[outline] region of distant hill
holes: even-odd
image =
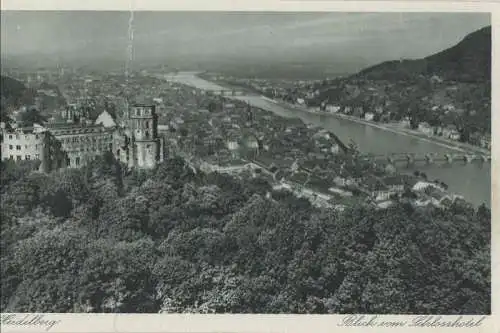
[[[371,111],[375,122],[400,122],[406,118],[411,128],[416,130],[420,123],[427,123],[435,128],[451,126],[458,132],[460,141],[478,146],[484,145],[482,139],[486,140],[491,132],[491,27],[486,27],[470,34],[453,47],[422,59],[401,61],[390,61],[368,68],[348,77],[336,81],[307,88],[308,92],[319,91],[306,101],[309,106],[318,106],[329,104],[334,104],[340,107],[339,112],[363,118]],[[433,78],[437,75],[440,79]]]
[[[454,46],[438,53],[422,59],[413,60],[393,61],[389,61],[367,68],[352,76],[354,78],[363,78],[375,80],[385,80],[404,79],[418,75],[438,75],[444,79],[468,82],[491,81],[491,27],[489,26],[472,33],[468,35],[460,42]]]

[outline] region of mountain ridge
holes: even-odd
[[[364,69],[353,75],[349,78],[362,78],[374,80],[385,80],[398,79],[402,80],[419,75],[437,75],[447,80],[470,82],[487,81],[491,81],[491,26],[486,26],[467,35],[458,43],[451,47],[439,52],[420,59],[404,60],[394,60],[386,61]]]

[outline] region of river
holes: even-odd
[[[239,96],[234,98],[247,101],[250,105],[264,109],[285,117],[297,117],[307,123],[316,125],[332,131],[343,141],[347,142],[351,139],[358,144],[361,151],[376,154],[399,153],[438,153],[443,155],[449,152],[457,152],[449,148],[413,137],[399,134],[364,124],[357,123],[346,119],[341,119],[332,115],[311,113],[270,102],[260,96]],[[396,163],[397,168],[402,172],[412,172],[416,170],[424,172],[430,180],[438,179],[448,184],[450,192],[460,194],[467,200],[476,205],[484,203],[489,206],[491,201],[491,163],[478,161],[470,163],[459,162],[436,164],[419,163],[409,166],[405,163]],[[195,72],[183,72],[175,75],[164,76],[166,79],[206,90],[216,90],[227,89],[216,84],[197,77]]]

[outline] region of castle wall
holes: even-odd
[[[62,148],[67,154],[68,160],[67,166],[72,167],[80,167],[97,156],[113,149],[113,131],[107,129],[102,126],[76,126],[72,127],[64,127],[50,130],[53,134],[62,144]]]
[[[141,168],[153,168],[157,164],[158,158],[157,158],[160,146],[159,143],[159,139],[154,141],[142,141],[136,142],[137,151],[138,153],[137,166]]]
[[[60,141],[52,135],[48,130],[43,133],[43,147],[41,160],[40,171],[45,172],[49,172],[57,169],[66,167],[66,163],[67,153],[62,149],[62,145]]]
[[[118,129],[119,130],[114,131],[113,136],[113,146],[112,150],[113,154],[117,160],[124,164],[128,165],[130,156],[129,146],[130,146],[128,143],[129,139],[128,138],[124,132]]]
[[[30,160],[37,160],[41,161],[40,167],[40,171],[47,172],[64,166],[63,160],[64,156],[60,143],[48,131],[40,132],[32,132],[32,129],[19,130],[3,133],[3,139],[1,143],[1,151],[3,159],[10,159],[15,161]]]
[[[2,159],[11,159],[16,161],[27,160],[40,160],[42,155],[43,145],[43,139],[44,135],[40,133],[7,132],[4,135],[1,145],[1,149]]]

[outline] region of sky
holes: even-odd
[[[349,63],[361,67],[387,60],[424,57],[449,47],[460,41],[465,35],[490,24],[490,15],[486,13],[347,13],[340,12],[320,13],[266,12],[135,12],[133,16],[133,46],[135,60],[176,61],[180,60],[250,62],[267,61],[271,63],[282,61],[301,63],[313,62],[338,64]],[[1,55],[31,56],[44,55],[86,59],[125,59],[127,54],[129,23],[131,16],[130,12],[34,12],[2,11],[1,16]]]

